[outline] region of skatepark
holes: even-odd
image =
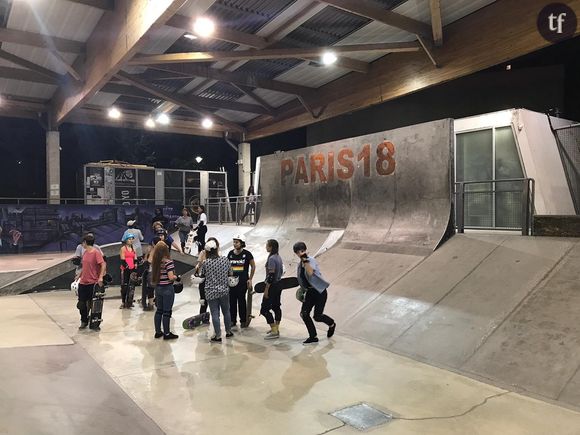
[[[69,434],[277,434],[580,435],[580,407],[580,87],[580,1],[511,0],[0,0],[0,427],[0,435]],[[237,297],[239,318],[219,328],[214,321],[224,301]],[[250,284],[249,258],[256,261]],[[273,300],[280,295],[282,319]],[[308,317],[316,320],[314,336]]]

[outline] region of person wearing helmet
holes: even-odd
[[[121,272],[121,295],[122,301],[120,309],[127,308],[131,308],[133,305],[133,301],[128,299],[130,274],[136,270],[137,256],[133,244],[135,238],[133,234],[127,234],[122,238],[123,245],[120,250]]]
[[[144,239],[144,237],[140,229],[136,227],[136,220],[128,220],[127,225],[128,229],[124,233],[122,237],[122,241],[128,234],[132,234],[134,236],[133,247],[136,253],[138,258],[143,258],[143,249],[141,243]]]
[[[231,328],[231,319],[229,303],[229,291],[228,278],[231,274],[231,268],[228,259],[219,255],[218,246],[214,241],[208,241],[204,248],[206,252],[206,259],[201,265],[201,275],[205,276],[205,294],[210,310],[212,323],[214,328],[215,334],[210,340],[212,342],[222,342],[220,323],[220,307],[224,317],[224,321],[226,333],[226,338],[234,337]]]
[[[239,309],[240,326],[243,328],[247,327],[246,322],[247,318],[246,291],[252,291],[252,280],[256,269],[254,258],[250,251],[244,249],[246,245],[245,240],[245,235],[239,234],[233,238],[233,249],[228,253],[227,257],[230,263],[234,277],[238,278],[238,283],[234,287],[230,287],[230,310],[232,323],[232,327],[236,327],[237,323],[237,314]]]

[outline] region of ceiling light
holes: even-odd
[[[506,70],[509,71],[512,69],[512,65],[511,64],[507,64],[509,65],[506,65]]]
[[[121,112],[115,107],[111,107],[108,111],[108,117],[113,119],[117,119],[121,118]]]
[[[195,22],[193,28],[195,34],[203,38],[207,38],[213,34],[215,30],[215,26],[214,22],[210,19],[205,17],[199,17]]]
[[[148,118],[147,118],[144,124],[145,124],[145,127],[150,128],[154,128],[155,126],[156,125],[154,120],[152,120],[154,119],[150,117]]]
[[[208,129],[212,128],[213,124],[213,121],[209,118],[204,118],[201,123],[203,128]]]
[[[197,36],[193,34],[189,33],[187,33],[183,36],[187,39],[193,40],[197,39]]]
[[[329,65],[334,64],[337,60],[338,59],[335,53],[328,51],[329,52],[324,52],[322,55],[321,60],[324,65]]]
[[[196,158],[195,156],[195,160],[198,164],[202,162],[201,161],[204,159],[200,156],[197,156]]]
[[[170,119],[168,115],[164,113],[162,113],[157,116],[156,122],[162,125],[167,125],[170,123]]]

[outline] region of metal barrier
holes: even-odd
[[[557,128],[552,128],[554,133],[571,193],[576,213],[580,215],[580,124],[573,125]]]
[[[121,198],[102,200],[97,200],[102,202],[97,203],[96,200],[81,198],[43,198],[26,198],[0,197],[0,204],[15,204],[19,205],[36,204],[71,204],[94,205],[157,205],[155,199],[142,199],[138,198],[132,199]]]
[[[208,198],[205,203],[206,211],[208,218],[208,222],[226,223],[235,222],[239,224],[246,223],[253,225],[258,221],[261,209],[261,196],[255,195],[252,202],[250,197],[244,196],[240,196],[224,198]]]
[[[535,186],[534,180],[530,178],[520,178],[516,179],[494,180],[459,182],[455,183],[455,219],[457,231],[462,234],[465,228],[472,229],[486,229],[521,230],[522,235],[531,235],[533,231],[533,221]]]

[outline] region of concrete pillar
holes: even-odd
[[[46,165],[47,187],[47,196],[49,204],[60,204],[60,133],[57,131],[46,131]]]
[[[243,142],[239,144],[238,149],[238,164],[239,196],[246,196],[248,189],[252,182],[251,179],[251,148],[250,143]]]

